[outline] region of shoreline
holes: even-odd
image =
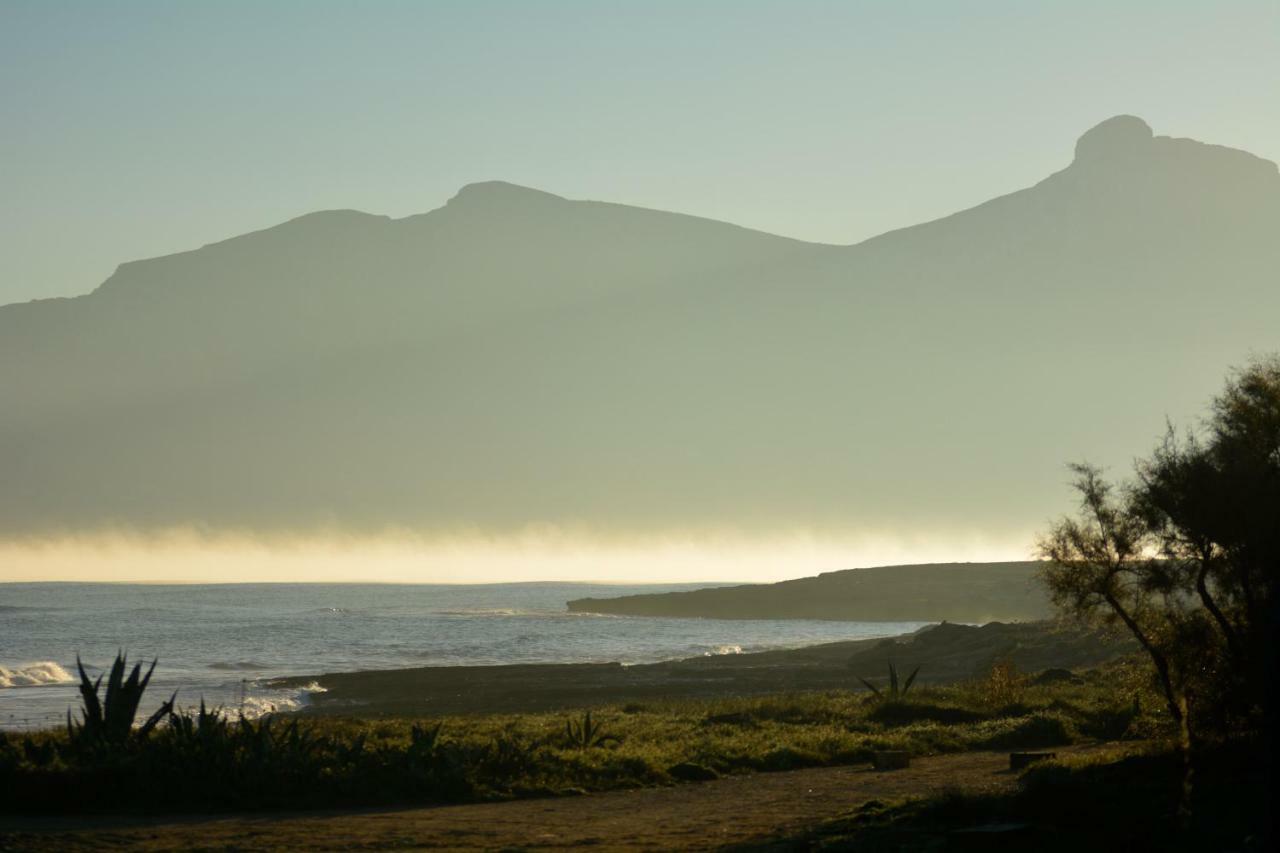
[[[890,660],[907,671],[919,666],[919,684],[940,684],[980,677],[998,660],[1008,659],[1022,672],[1091,667],[1131,651],[1133,644],[1096,631],[1044,621],[1019,623],[992,622],[981,626],[942,623],[897,636],[836,642],[781,650],[709,656],[631,665],[616,662],[442,666],[332,673],[281,678],[266,682],[267,687],[301,689],[314,684],[323,690],[310,693],[307,705],[289,713],[330,716],[375,717],[534,712],[669,700],[722,698],[792,692],[862,689],[858,678],[881,679]]]

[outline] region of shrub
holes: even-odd
[[[898,672],[894,663],[891,659],[888,664],[888,683],[886,688],[882,689],[875,686],[864,678],[859,677],[859,681],[871,691],[879,699],[887,701],[895,701],[906,696],[913,684],[921,667],[917,666],[900,686]]]
[[[1057,715],[1038,713],[1030,716],[1008,720],[998,720],[983,724],[985,729],[974,742],[975,747],[986,749],[1012,749],[1035,748],[1069,744],[1075,739],[1068,721]]]
[[[983,686],[985,702],[991,708],[1003,708],[1021,703],[1025,690],[1026,680],[1018,671],[1015,664],[1010,659],[1000,659],[993,663]]]
[[[604,732],[602,727],[593,721],[591,711],[586,711],[580,721],[576,723],[571,720],[566,722],[565,731],[565,740],[570,747],[578,749],[587,749],[603,746],[608,743],[619,743],[621,739],[615,735]]]
[[[119,651],[109,673],[105,695],[100,697],[103,676],[92,682],[77,655],[77,666],[81,680],[79,687],[82,702],[81,721],[73,721],[70,708],[67,713],[67,732],[70,743],[81,749],[120,748],[131,740],[145,740],[157,724],[173,711],[176,694],[168,700],[134,732],[134,722],[139,704],[154,671],[157,661],[153,661],[144,677],[141,672],[141,663],[136,664],[127,679],[123,676],[127,665],[126,655]]]

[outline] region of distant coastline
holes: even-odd
[[[1036,581],[1037,562],[1015,562],[923,564],[844,570],[770,584],[707,588],[688,591],[628,595],[615,598],[580,598],[566,603],[570,612],[654,617],[720,619],[801,619],[869,622],[882,621],[947,621],[969,623],[996,621],[1028,621],[1046,619],[1052,610],[1044,589]]]

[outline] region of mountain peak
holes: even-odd
[[[1154,139],[1152,128],[1142,119],[1132,115],[1118,115],[1099,123],[1079,138],[1075,150],[1075,160],[1082,163],[1131,158],[1148,150]]]
[[[467,184],[448,202],[448,206],[505,206],[535,204],[566,201],[563,197],[539,190],[503,181],[494,180]]]

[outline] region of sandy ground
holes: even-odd
[[[990,623],[981,627],[945,624],[898,637],[831,643],[795,649],[706,657],[631,666],[616,664],[545,664],[490,666],[446,666],[314,675],[277,682],[300,687],[317,680],[328,692],[313,694],[306,713],[360,716],[428,717],[473,713],[515,713],[677,699],[730,697],[857,688],[857,676],[883,677],[889,658],[905,669],[919,668],[919,683],[946,683],[986,675],[995,659],[1008,658],[1023,672],[1035,673],[1051,667],[1090,668],[1132,649],[1132,644],[1076,628],[1041,622],[1020,624]]]
[[[952,790],[972,792],[1008,790],[1014,786],[1018,776],[1008,770],[1008,753],[968,753],[916,759],[908,769],[878,772],[866,767],[840,767],[738,776],[702,783],[551,799],[385,811],[124,820],[100,818],[0,818],[0,850],[334,850],[341,849],[546,850],[573,848],[600,850],[710,850],[792,834],[818,822],[844,814],[871,800],[891,800]],[[1059,753],[1121,749],[1113,744],[1059,749]]]

